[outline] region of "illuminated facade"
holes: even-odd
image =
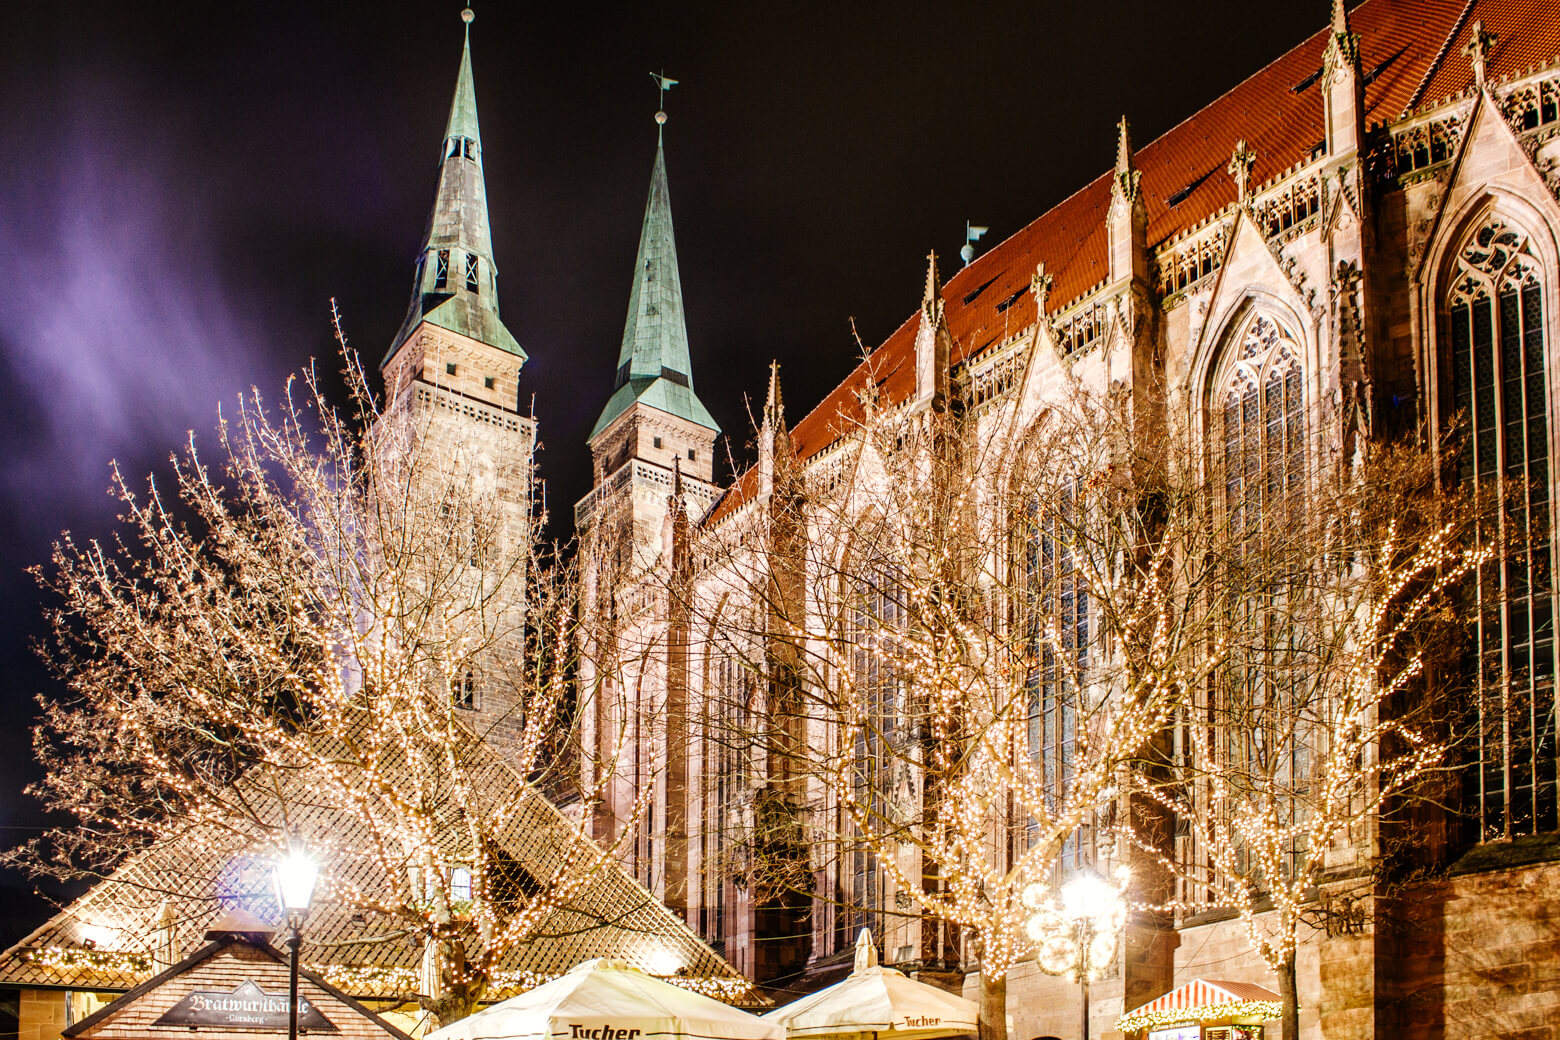
[[[697,555],[703,533],[741,528],[752,533],[754,569],[787,537],[782,472],[822,478],[839,455],[841,423],[864,390],[912,412],[960,385],[981,423],[1021,423],[1076,381],[1131,393],[1161,386],[1193,416],[1227,475],[1224,508],[1253,530],[1285,517],[1313,465],[1357,456],[1368,439],[1442,427],[1460,412],[1472,426],[1465,482],[1526,481],[1528,500],[1507,504],[1536,546],[1478,575],[1477,675],[1465,721],[1455,720],[1460,787],[1449,810],[1427,826],[1429,882],[1366,899],[1349,925],[1316,932],[1300,949],[1299,990],[1305,1036],[1484,1035],[1550,1026],[1560,1018],[1560,933],[1553,924],[1560,873],[1551,523],[1560,380],[1560,22],[1539,2],[1368,0],[1350,12],[1335,4],[1331,24],[1156,141],[1134,149],[1123,121],[1115,167],[941,284],[932,270],[922,308],[799,423],[789,429],[773,377],[755,464],[715,497],[704,459],[714,424],[643,394],[612,415],[594,436],[596,488],[575,509],[581,531],[632,531],[630,543],[596,561],[598,638],[618,650],[594,733],[600,754],[654,767],[625,772],[621,798],[600,817],[608,833],[652,783],[633,870],[736,965],[762,983],[806,987],[847,959],[854,928],[873,927],[887,962],[954,980],[974,965],[954,934],[909,910],[869,856],[837,857],[813,872],[811,901],[754,900],[726,849],[730,819],[754,812],[766,759],[707,735],[739,729],[789,739],[756,705],[776,703],[774,676],[754,677],[717,648],[767,627],[751,616],[715,640],[678,603],[723,597],[734,584]],[[1096,1029],[1194,976],[1273,983],[1232,920],[1137,918],[1129,926],[1117,972],[1093,988]],[[1016,1039],[1070,1035],[1077,988],[1024,962],[1010,976]],[[1063,762],[1068,754],[1067,696],[1052,680],[1036,684],[1030,719],[1036,753]],[[806,603],[806,575],[777,575],[775,603]],[[1057,619],[1086,643],[1091,606],[1080,596]],[[1368,849],[1339,849],[1338,871],[1366,870]],[[892,800],[898,777],[860,772]],[[1091,857],[1086,830],[1067,853],[1081,864]],[[891,716],[894,676],[882,676],[882,702]],[[720,727],[689,724],[702,713],[727,719]],[[678,306],[679,364],[689,357]],[[1285,749],[1302,769],[1306,747]]]

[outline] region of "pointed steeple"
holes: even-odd
[[[406,318],[384,359],[386,363],[423,320],[526,359],[525,352],[500,320],[496,288],[497,271],[493,253],[482,162],[482,152],[470,51],[470,24],[474,17],[469,7],[462,12],[466,30],[456,86],[440,151],[438,188],[418,257],[411,299]]]
[[[637,401],[718,432],[720,428],[694,391],[687,333],[676,252],[663,147],[659,132],[649,194],[643,221],[626,323],[620,350],[613,393],[590,435],[592,440]],[[664,124],[664,114],[657,112],[657,124]]]

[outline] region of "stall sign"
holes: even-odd
[[[1148,1040],[1201,1040],[1201,1027],[1197,1024],[1184,1024],[1153,1030],[1148,1033]]]
[[[207,1026],[232,1029],[269,1030],[287,1030],[289,1023],[289,1003],[287,994],[267,994],[253,980],[243,980],[231,992],[209,991],[194,991],[187,995],[156,1020],[155,1025],[196,1027]],[[327,1019],[319,1009],[300,994],[298,1005],[298,1029],[337,1032],[337,1027]]]

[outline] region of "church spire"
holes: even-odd
[[[613,393],[590,435],[592,440],[634,404],[639,402],[718,432],[720,428],[693,390],[688,340],[673,229],[663,143],[658,132],[657,147],[616,373]],[[657,123],[664,126],[665,111],[657,111]]]
[[[494,260],[482,162],[482,152],[470,52],[470,24],[475,16],[469,7],[461,13],[467,27],[456,86],[441,147],[438,187],[418,258],[412,296],[406,317],[385,358],[385,363],[423,320],[526,359],[526,354],[500,320],[496,289],[497,268]]]

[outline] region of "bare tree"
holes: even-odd
[[[1218,654],[1208,655],[1206,596],[1213,594],[1197,492],[1168,479],[1172,454],[1162,430],[1135,419],[1130,401],[1078,391],[1068,402],[1022,420],[1012,406],[977,414],[969,401],[914,412],[863,399],[859,416],[830,454],[798,467],[773,429],[772,491],[754,507],[710,526],[692,554],[701,561],[693,602],[711,612],[709,655],[739,658],[759,681],[754,712],[766,728],[730,736],[753,743],[758,804],[746,816],[745,870],[780,887],[796,885],[796,846],[814,849],[810,877],[821,876],[825,849],[836,871],[870,875],[876,887],[844,882],[832,898],[859,910],[946,923],[922,932],[918,960],[957,966],[960,936],[980,963],[982,1037],[1005,1036],[1006,975],[1028,948],[1026,889],[1057,884],[1066,869],[1113,858],[1109,829],[1126,763],[1149,753],[1178,708],[1217,668]]]
[[[103,877],[130,853],[159,848],[202,850],[216,843],[276,849],[298,834],[322,855],[326,900],[361,912],[371,923],[361,942],[413,938],[429,949],[429,979],[413,997],[445,1023],[469,1013],[492,985],[504,954],[523,944],[614,855],[542,801],[580,779],[572,735],[578,618],[575,570],[539,535],[543,518],[532,513],[530,460],[521,461],[520,496],[502,492],[489,454],[429,413],[378,408],[358,359],[343,346],[351,406],[344,416],[331,407],[311,369],[274,404],[253,392],[219,423],[220,461],[208,462],[194,442],[173,459],[173,484],[140,492],[115,468],[124,532],[111,542],[61,540],[39,579],[53,595],[50,638],[41,650],[67,692],[45,696],[35,744],[47,775],[32,791],[71,821],[10,855],[36,871]],[[552,821],[545,851],[517,856],[514,831],[535,831],[539,812]],[[588,804],[598,791],[577,789],[570,796]]]
[[[1296,953],[1308,923],[1372,895],[1383,859],[1383,820],[1445,764],[1449,745],[1436,725],[1424,679],[1428,668],[1447,663],[1463,642],[1465,580],[1496,555],[1499,530],[1479,497],[1444,488],[1436,455],[1410,444],[1382,444],[1345,466],[1296,481],[1285,478],[1285,461],[1266,458],[1245,485],[1209,499],[1207,524],[1218,595],[1208,604],[1223,665],[1179,715],[1167,757],[1133,773],[1133,790],[1161,813],[1128,829],[1176,881],[1177,896],[1168,905],[1183,914],[1225,909],[1239,914],[1252,947],[1280,978],[1285,1040],[1298,1036]],[[1184,836],[1168,855],[1162,825],[1166,814],[1180,822]],[[1329,927],[1354,925],[1334,916]]]

